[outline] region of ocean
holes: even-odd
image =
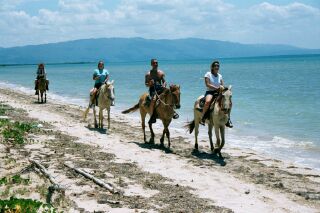
[[[252,149],[259,152],[265,153],[279,159],[288,160],[304,166],[320,169],[320,141],[319,137],[320,121],[320,55],[301,55],[297,56],[284,56],[220,59],[220,71],[226,85],[232,85],[233,97],[232,121],[234,125],[234,129],[228,129],[226,133],[226,146]],[[181,84],[181,107],[178,111],[180,118],[172,123],[173,128],[186,134],[182,127],[186,122],[193,120],[193,105],[198,96],[205,93],[204,75],[209,69],[211,60],[187,61],[159,61],[159,68],[166,73],[166,79],[169,84]],[[50,89],[48,97],[83,106],[87,105],[89,91],[93,86],[92,74],[98,63],[78,64],[50,64],[46,65],[47,74],[50,81]],[[132,106],[137,103],[140,95],[147,90],[144,84],[145,73],[150,69],[150,61],[144,62],[106,63],[105,67],[109,70],[111,79],[115,81],[116,104],[111,113],[119,113],[123,110]],[[37,65],[14,65],[10,66],[0,66],[0,87],[16,88],[27,93],[33,93],[34,82]],[[203,139],[207,139],[207,132],[206,127],[201,127],[200,134]],[[139,121],[139,113],[135,113],[129,117]]]

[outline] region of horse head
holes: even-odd
[[[109,81],[105,83],[106,85],[106,89],[107,87],[106,91],[108,99],[111,99],[109,100],[114,101],[115,97],[114,86],[113,87],[114,81],[113,79],[110,83]]]
[[[219,101],[220,101],[219,106],[220,104],[220,108],[225,114],[227,113],[231,110],[232,106],[232,99],[231,101],[232,96],[232,92],[231,90],[232,86],[228,86],[230,87],[226,87],[221,93]]]
[[[173,103],[176,109],[179,109],[181,107],[180,102],[180,85],[170,85],[170,91],[173,96]]]

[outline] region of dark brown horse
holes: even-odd
[[[164,127],[162,136],[160,140],[161,146],[164,146],[164,137],[166,134],[168,141],[168,147],[170,147],[170,135],[169,126],[172,120],[174,113],[175,108],[180,109],[180,85],[171,85],[170,88],[165,88],[163,92],[160,95],[156,94],[158,98],[155,108],[158,117],[162,122]],[[140,108],[141,119],[144,138],[144,142],[147,143],[145,131],[145,118],[147,114],[151,114],[149,106],[146,106],[145,102],[148,95],[146,92],[140,98],[138,103],[133,107],[122,112],[125,114],[133,112]],[[149,123],[150,133],[151,131],[151,137],[149,141],[150,143],[154,143],[154,137],[155,135],[152,127],[152,123]]]
[[[37,82],[38,84],[37,88],[38,100],[39,104],[40,102],[40,97],[41,99],[41,103],[46,103],[46,97],[47,83],[48,83],[46,79],[44,78],[39,78]],[[44,98],[43,100],[43,96],[44,94]]]

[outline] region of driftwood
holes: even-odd
[[[71,169],[80,174],[96,183],[98,185],[104,188],[113,193],[116,193],[117,192],[112,186],[110,183],[106,183],[99,179],[93,176],[82,170],[71,166],[65,163],[64,164],[65,166]]]
[[[30,162],[40,170],[42,174],[48,178],[52,184],[52,185],[48,187],[47,202],[47,203],[51,203],[51,199],[54,192],[54,191],[58,191],[62,193],[64,196],[65,192],[65,188],[58,184],[55,180],[48,172],[46,168],[37,161],[35,160],[29,159]]]

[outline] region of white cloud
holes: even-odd
[[[316,24],[320,22],[320,9],[300,3],[294,3],[286,5],[274,5],[266,2],[244,9],[240,9],[221,0],[173,0],[169,1],[163,0],[123,0],[114,10],[107,10],[102,0],[59,0],[57,10],[51,10],[47,8],[41,9],[34,17],[23,11],[15,10],[16,6],[22,2],[35,0],[15,0],[13,1],[1,1],[0,18],[0,37],[1,35],[0,46],[10,46],[53,42],[84,38],[105,37],[129,37],[164,38],[174,38],[195,37],[251,43],[282,43],[308,47],[315,47],[320,48],[320,27]]]

